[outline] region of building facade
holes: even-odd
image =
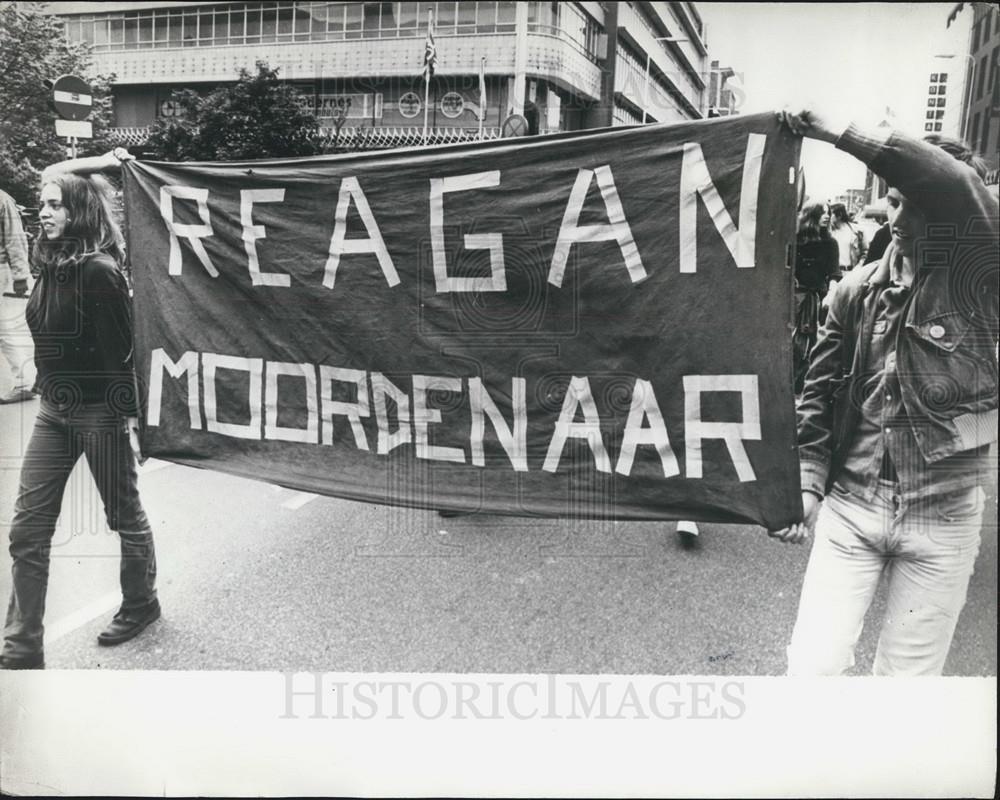
[[[46,9],[64,20],[67,38],[92,45],[94,73],[116,75],[113,89],[116,133],[122,142],[140,146],[156,118],[178,113],[170,95],[182,87],[204,92],[236,80],[240,68],[252,71],[262,59],[298,88],[318,117],[325,135],[368,148],[505,136],[504,122],[513,115],[523,116],[530,134],[653,121],[696,119],[706,116],[710,75],[704,27],[694,2],[507,2],[499,0],[456,2],[261,2],[52,2]],[[434,75],[426,85],[422,74],[428,17],[432,19],[437,58]],[[425,109],[429,135],[423,137]]]
[[[924,135],[935,133],[954,138],[964,138],[963,98],[967,95],[969,88],[969,77],[964,57],[960,54],[937,54],[929,59],[925,67],[927,78],[923,126]]]
[[[963,122],[965,140],[986,159],[992,171],[989,182],[994,184],[998,182],[997,170],[1000,165],[1000,89],[1000,67],[997,62],[1000,55],[1000,11],[995,3],[978,3],[964,4],[971,7],[972,19],[967,60],[970,68],[969,90],[965,95]]]
[[[710,66],[710,76],[707,106],[707,116],[714,117],[730,116],[738,113],[740,85],[735,72],[731,67],[721,67],[718,61],[712,60]]]

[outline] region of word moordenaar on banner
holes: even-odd
[[[798,143],[766,114],[692,123],[564,134],[506,142],[294,160],[196,164],[128,163],[125,187],[135,288],[136,360],[144,411],[142,442],[146,454],[332,495],[395,504],[533,515],[752,521],[774,529],[800,513],[790,347],[791,280],[786,251],[793,238]]]

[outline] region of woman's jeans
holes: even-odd
[[[883,571],[887,580],[887,606],[874,663],[874,675],[941,675],[979,549],[985,492],[978,487],[903,502],[896,484],[882,480],[872,502],[865,502],[836,484],[824,501],[816,523],[815,538],[806,572],[797,619],[788,652],[788,675],[840,675],[854,664],[854,649]]]
[[[138,494],[136,464],[124,418],[103,404],[77,404],[67,410],[44,398],[24,457],[14,518],[10,530],[10,552],[12,557],[13,588],[5,622],[3,655],[14,660],[36,656],[43,653],[43,623],[51,546],[68,478],[81,454],[85,456],[103,502],[109,528],[119,533],[121,550],[120,581],[123,596],[122,611],[143,611],[157,603],[155,585],[156,568],[152,532]]]

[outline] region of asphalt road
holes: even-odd
[[[141,469],[140,488],[156,534],[163,618],[135,640],[114,648],[98,647],[95,637],[117,608],[118,538],[106,529],[96,492],[82,460],[71,478],[53,548],[46,635],[46,664],[57,669],[259,670],[747,675],[781,675],[785,668],[784,649],[793,624],[808,548],[773,542],[757,527],[703,524],[695,547],[683,546],[671,523],[605,523],[479,516],[445,519],[430,511],[386,507],[315,496],[216,473],[151,460]],[[982,548],[946,669],[949,675],[996,675],[997,662],[997,508],[995,482],[990,492]],[[5,541],[14,502],[20,460],[38,402],[0,406],[3,470],[0,479],[0,519]],[[870,674],[878,627],[868,623],[858,649],[856,674]],[[0,592],[5,600],[10,590],[10,560],[5,547],[0,558]],[[877,598],[869,618],[880,615],[883,603]]]

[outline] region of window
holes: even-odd
[[[246,43],[259,43],[261,39],[261,11],[259,7],[249,7],[246,12],[246,19],[245,28],[246,26],[245,39]]]
[[[942,128],[942,123],[938,122],[934,122],[934,131],[937,132],[941,132]]]
[[[931,83],[936,83],[938,80],[938,74],[936,73],[931,73],[929,79]]]
[[[988,152],[987,148],[988,144],[989,133],[991,118],[991,114],[985,113],[983,119],[983,125],[978,148],[980,153],[984,153]]]
[[[278,41],[282,41],[286,42],[292,39],[294,23],[294,5],[281,5],[277,10],[277,33]]]
[[[295,5],[294,34],[295,41],[306,41],[309,37],[311,17],[311,10],[309,6],[305,4],[297,4]]]
[[[279,42],[332,41],[343,39],[423,37],[429,8],[433,9],[436,29],[443,34],[514,32],[516,3],[505,0],[466,0],[462,2],[318,2],[314,0],[250,0],[241,2],[189,5],[182,8],[149,8],[92,15],[74,15],[63,20],[68,40],[90,42],[97,51],[257,44]],[[533,30],[543,33],[561,33],[594,59],[593,46],[601,28],[577,6],[544,0],[534,0],[527,6]]]
[[[347,38],[361,38],[363,25],[363,6],[356,3],[348,3],[344,5],[344,27]]]
[[[536,2],[529,3],[528,14],[528,20],[529,30],[544,33],[556,34],[559,29],[560,12],[559,4],[555,2]]]
[[[182,17],[182,42],[184,46],[195,46],[197,39],[197,16],[192,13],[184,13]]]
[[[976,113],[973,118],[969,139],[971,140],[975,138],[976,132],[979,128],[980,120],[980,114]]]
[[[944,107],[946,102],[946,99],[942,97],[938,97],[936,101],[936,106],[939,107]]]
[[[932,95],[936,95],[938,92],[938,87],[935,85],[931,85],[929,88],[929,94]]]
[[[169,25],[168,44],[173,47],[181,46],[183,29],[182,24],[183,21],[181,12],[171,12],[169,16]]]
[[[477,31],[480,33],[492,33],[497,20],[497,4],[494,2],[478,2],[477,19]]]
[[[930,110],[926,112],[926,119],[934,119],[936,113],[932,110]]]
[[[413,29],[418,27],[418,23],[420,3],[416,2],[399,2],[398,23],[399,29]]]
[[[942,119],[944,116],[945,112],[943,109],[939,109],[935,111],[935,118],[938,119]]]
[[[75,31],[77,35],[77,40],[81,40],[93,45],[94,39],[95,23],[90,21],[77,22],[70,24],[68,31],[68,35],[72,40]]]
[[[215,44],[227,44],[229,37],[229,13],[225,10],[216,10],[214,14],[212,33],[212,39]]]
[[[933,130],[934,124],[930,122],[926,122],[928,123],[925,123],[925,131],[928,132],[932,132]]]
[[[380,27],[382,31],[387,31],[391,37],[396,35],[396,22],[394,12],[396,3],[390,2],[384,2],[379,4],[381,18]]]
[[[936,102],[935,98],[929,98],[927,102],[927,106],[932,108],[936,106]]]
[[[244,9],[237,8],[230,12],[230,24],[229,33],[231,41],[242,44],[246,34],[246,13]]]
[[[515,3],[509,0],[501,0],[497,4],[497,18],[498,30],[504,30],[513,31],[515,22]]]
[[[261,43],[271,43],[276,41],[277,25],[277,15],[275,7],[263,7],[261,13],[262,13],[261,24]]]
[[[138,45],[141,48],[148,48],[152,46],[153,38],[153,19],[152,15],[146,14],[139,17],[137,21],[138,25],[137,35]]]
[[[368,2],[363,4],[363,18],[362,29],[367,34],[375,34],[380,28],[380,7],[384,4]]]
[[[984,55],[981,59],[979,65],[979,71],[976,95],[977,99],[982,97],[985,84],[985,80],[987,67],[987,57]]]
[[[342,34],[344,30],[345,18],[345,4],[341,3],[331,3],[326,5],[325,11],[326,25],[327,32]]]
[[[940,73],[938,78],[940,83],[947,83],[948,73]]]
[[[154,47],[160,47],[165,46],[167,42],[169,23],[169,19],[167,14],[160,13],[155,15],[154,20]]]
[[[435,16],[435,29],[439,29],[443,32],[452,33],[456,22],[456,2],[437,2],[437,13]]]
[[[477,3],[469,2],[460,2],[458,6],[457,24],[459,33],[467,33],[475,31],[476,17],[476,9]]]

